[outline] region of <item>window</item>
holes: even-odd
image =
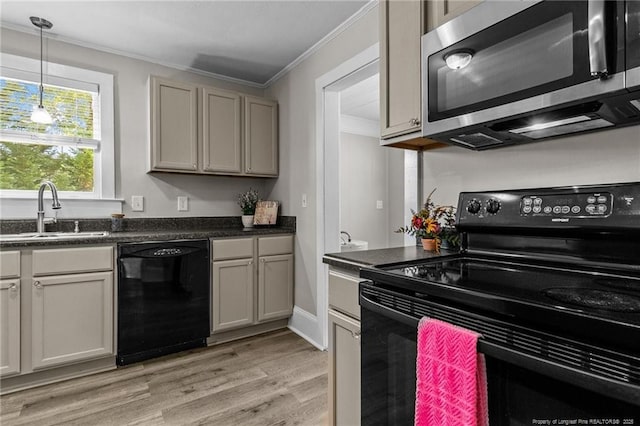
[[[38,60],[1,53],[0,82],[0,196],[4,199],[32,199],[36,197],[38,187],[43,180],[51,180],[57,185],[61,198],[97,200],[114,199],[115,193],[114,137],[113,120],[113,75],[53,63],[45,62],[43,103],[53,118],[53,123],[46,125],[31,122],[30,117],[33,106],[39,103],[40,64]]]
[[[0,141],[0,188],[7,190],[37,190],[42,180],[53,180],[60,191],[94,193],[94,150],[100,147],[98,91],[86,91],[45,85],[43,103],[46,109],[52,113],[53,124],[38,124],[31,121],[30,117],[33,106],[38,104],[39,92],[39,83],[0,77],[0,127],[2,134]]]

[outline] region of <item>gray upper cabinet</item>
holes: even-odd
[[[242,149],[241,120],[241,97],[238,93],[212,88],[201,88],[202,132],[202,171],[207,172],[241,173],[243,170],[241,153]]]
[[[482,1],[483,0],[433,0],[427,2],[428,26],[428,32],[470,9]]]
[[[426,1],[380,0],[380,104],[381,144],[387,146],[417,150],[431,149],[447,145],[422,137],[421,58],[421,36],[427,32],[427,10],[429,6]]]
[[[151,113],[150,130],[151,140],[150,149],[151,165],[150,170],[157,171],[197,172],[197,154],[198,150],[197,89],[194,85],[152,77],[150,81]]]
[[[251,175],[268,176],[278,176],[278,124],[277,103],[269,100],[248,96],[244,96],[245,124],[245,149],[246,173]]]
[[[277,102],[213,87],[198,87],[192,84],[176,82],[152,76],[150,82],[151,117],[150,171],[268,177],[278,177],[278,124]]]
[[[388,0],[381,0],[380,5],[380,28],[381,34],[380,53],[381,135],[383,139],[420,131],[421,109],[420,45],[421,37],[426,31],[424,2],[420,1]]]

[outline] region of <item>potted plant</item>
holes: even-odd
[[[242,211],[242,223],[245,228],[249,228],[253,227],[254,217],[257,202],[259,201],[259,196],[257,191],[251,188],[243,194],[239,194],[237,203],[240,207]]]
[[[451,206],[443,206],[435,205],[431,199],[431,197],[435,191],[435,188],[428,196],[421,210],[417,211],[411,210],[412,214],[411,225],[399,228],[396,232],[401,232],[420,238],[424,249],[432,251],[439,251],[443,241],[448,248],[458,247],[459,243],[459,235],[455,229],[455,207]]]

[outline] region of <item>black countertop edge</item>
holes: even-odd
[[[0,241],[0,248],[24,248],[48,246],[89,245],[112,244],[116,243],[169,241],[173,240],[194,239],[222,238],[231,237],[250,237],[264,235],[271,235],[284,234],[288,235],[295,234],[295,228],[279,227],[256,227],[252,228],[230,228],[208,229],[180,230],[158,231],[118,232],[111,232],[108,236],[102,237],[73,238],[61,239],[38,238],[31,240],[9,241]]]
[[[420,246],[407,246],[405,247],[399,247],[369,250],[332,253],[325,254],[323,257],[323,263],[346,270],[359,273],[360,269],[366,267],[379,267],[384,265],[414,261],[422,259],[428,259],[457,254],[458,250],[442,250],[438,253],[434,252],[426,251]]]

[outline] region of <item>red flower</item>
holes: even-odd
[[[416,229],[422,229],[423,225],[423,219],[419,217],[415,216],[413,216],[412,221],[412,227]]]

